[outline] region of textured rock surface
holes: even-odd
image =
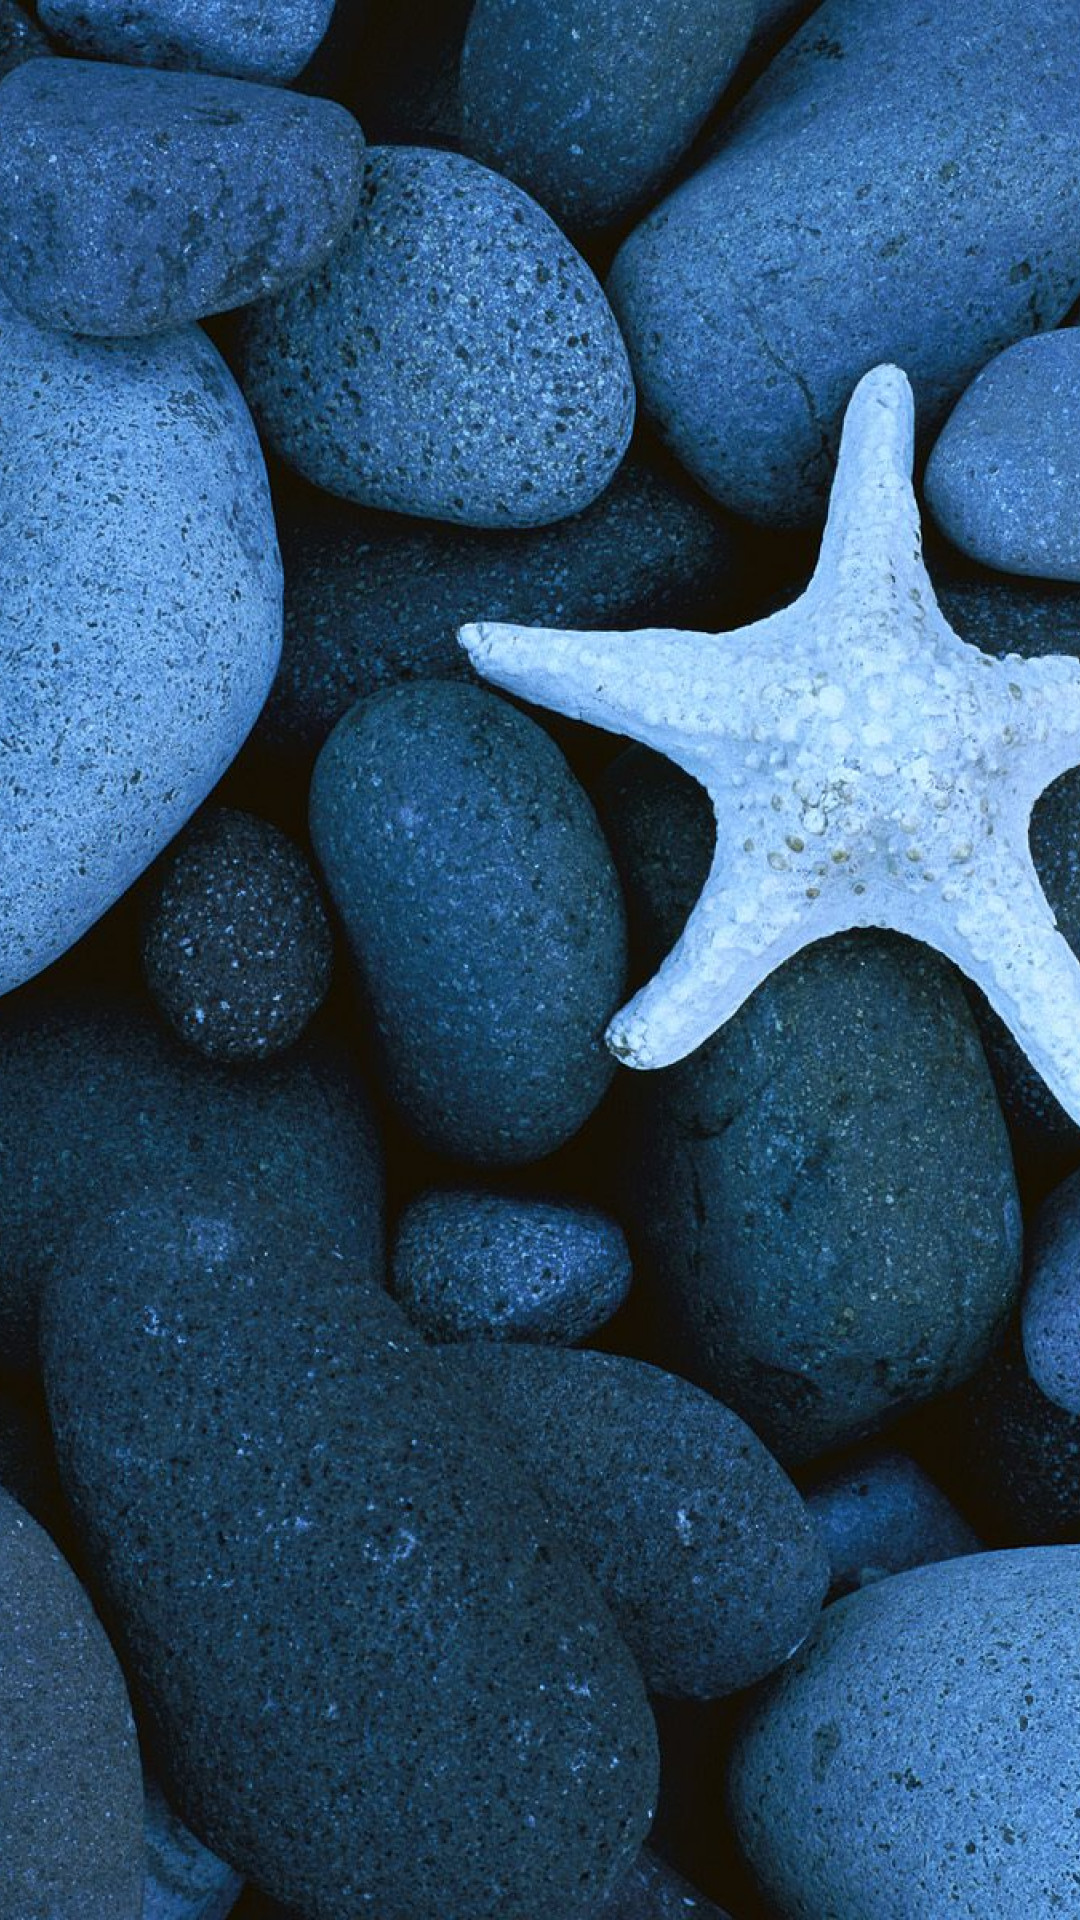
[[[344,1065],[305,1044],[282,1061],[239,1070],[203,1062],[150,1019],[124,1006],[92,1003],[9,1014],[0,1028],[0,1357],[6,1366],[32,1364],[36,1302],[42,1283],[66,1249],[77,1245],[89,1214],[170,1175],[251,1223],[261,1222],[297,1263],[342,1263],[348,1272],[382,1272],[381,1184],[363,1091]]]
[[[600,226],[618,219],[654,195],[707,116],[747,46],[754,18],[754,0],[651,0],[646,7],[629,0],[476,0],[464,42],[459,75],[463,138],[467,152],[527,188],[567,228]]]
[[[621,336],[601,290],[588,267],[542,210],[513,184],[462,156],[429,149],[371,149],[359,209],[351,230],[321,271],[247,315],[241,341],[241,379],[256,416],[274,449],[315,484],[362,504],[477,526],[527,526],[554,521],[588,506],[609,482],[626,449],[634,418],[634,389]]]
[[[1069,326],[1044,336],[1017,342],[983,368],[962,395],[934,445],[925,474],[925,500],[942,531],[959,549],[984,563],[1007,572],[1075,582],[1080,580],[1080,537],[1073,508],[1080,479],[1080,330]]]
[[[311,1920],[351,1920],[366,1907],[416,1920],[443,1909],[463,1920],[545,1920],[552,1910],[585,1920],[631,1861],[651,1821],[656,1778],[654,1735],[640,1678],[582,1567],[547,1534],[541,1511],[465,1398],[441,1387],[390,1297],[331,1260],[301,1272],[260,1224],[220,1217],[170,1179],[86,1230],[75,1259],[48,1289],[42,1352],[61,1468],[146,1717],[148,1753],[178,1814],[221,1857]]]
[[[144,910],[142,950],[145,973],[152,996],[181,1038],[211,1059],[254,1059],[278,1052],[296,1040],[328,991],[333,953],[332,933],[310,865],[298,846],[271,824],[235,809],[213,808],[171,849],[153,877]]]
[[[171,1810],[154,1781],[145,1781],[146,1808],[144,1830],[146,1876],[141,1920],[223,1920],[234,1908],[244,1883],[236,1872],[201,1845]]]
[[[815,1636],[754,1705],[735,1752],[729,1784],[736,1829],[764,1890],[787,1920],[819,1920],[827,1914],[894,1920],[913,1912],[956,1911],[977,1920],[997,1920],[1004,1914],[1068,1912],[1080,1873],[1080,1770],[1073,1733],[1080,1697],[1074,1653],[1080,1618],[1080,1549],[1046,1549],[978,1556],[918,1569],[851,1595],[827,1611]]]
[[[255,736],[274,753],[311,758],[354,700],[404,680],[468,676],[468,660],[456,639],[459,626],[476,617],[536,619],[554,624],[634,626],[650,621],[723,620],[739,572],[735,529],[694,491],[630,456],[592,507],[552,527],[510,531],[448,528],[332,504],[324,497],[297,514],[279,517],[285,572],[285,637],[281,667]]]
[[[752,517],[781,523],[820,516],[843,408],[858,377],[878,361],[896,361],[914,380],[922,429],[930,430],[993,352],[1065,315],[1080,284],[1076,222],[1062,211],[1080,208],[1080,50],[1071,0],[1051,0],[1035,18],[1006,0],[990,0],[973,15],[968,0],[900,0],[884,9],[871,0],[826,0],[779,55],[730,120],[718,156],[656,209],[624,244],[608,287],[628,343],[642,403],[679,456],[719,499]]]
[[[1023,1348],[1032,1379],[1043,1394],[1069,1414],[1080,1415],[1080,1177],[1074,1176],[1060,1186],[1042,1206],[1030,1232],[1022,1313]]]
[[[806,1492],[807,1504],[829,1556],[831,1575],[830,1595],[834,1598],[913,1567],[980,1551],[978,1536],[943,1493],[913,1459],[901,1453],[867,1448],[841,1466],[812,1481]]]
[[[114,902],[185,822],[236,754],[266,696],[277,665],[281,638],[281,569],[261,452],[241,397],[215,348],[194,328],[152,342],[120,345],[73,340],[37,327],[0,302],[0,510],[8,533],[0,553],[0,731],[7,746],[0,775],[0,993],[20,984],[64,951]]]
[[[477,1339],[544,1341],[567,1345],[587,1337],[612,1316],[624,1299],[632,1276],[626,1238],[617,1222],[596,1208],[481,1191],[452,1190],[423,1193],[407,1206],[396,1228],[389,1284],[412,1321],[430,1337],[442,1341]]]
[[[48,55],[51,51],[47,40],[17,0],[0,0],[0,79],[24,61],[35,57]]]
[[[142,1920],[142,1788],[137,1740],[122,1673],[84,1592],[46,1535],[6,1493],[0,1491],[0,1911],[20,1920]]]
[[[199,68],[252,80],[287,81],[296,76],[314,52],[329,24],[335,0],[182,0],[93,0],[38,0],[41,21],[77,51],[130,64],[158,67]]]
[[[657,1368],[616,1354],[491,1346],[443,1353],[442,1361],[480,1397],[547,1502],[553,1524],[592,1572],[653,1692],[709,1698],[744,1688],[779,1666],[813,1626],[828,1584],[827,1560],[804,1503],[786,1476],[742,1421],[701,1390]]]
[[[604,1023],[620,993],[626,963],[623,906],[615,871],[590,803],[551,740],[536,724],[481,688],[435,682],[387,691],[357,705],[335,730],[318,760],[310,797],[314,847],[349,938],[376,1031],[387,1087],[411,1127],[432,1146],[465,1159],[495,1164],[538,1159],[567,1140],[592,1112],[610,1083],[615,1067],[601,1040]]]

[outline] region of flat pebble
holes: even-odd
[[[333,953],[332,935],[317,883],[301,848],[270,823],[234,809],[212,808],[170,849],[152,878],[144,907],[141,954],[151,996],[180,1037],[206,1057],[225,1060],[257,1059],[281,1051],[297,1039],[329,990]]]
[[[807,1505],[828,1553],[831,1574],[830,1599],[911,1568],[981,1550],[978,1536],[944,1493],[912,1458],[900,1452],[867,1447],[840,1467],[814,1478],[806,1490]]]
[[[363,171],[363,138],[353,117],[334,103],[217,76],[150,71],[102,63],[60,59],[26,61],[0,87],[0,284],[15,306],[42,324],[89,336],[126,337],[150,334],[275,293],[320,266],[354,215]]]
[[[932,432],[975,373],[997,350],[1064,317],[1080,282],[1080,45],[1072,0],[1050,0],[1034,20],[1010,0],[988,0],[973,13],[969,0],[825,1],[778,55],[726,124],[717,155],[649,214],[615,259],[608,290],[628,344],[642,405],[678,456],[718,499],[751,518],[779,525],[820,520],[834,465],[841,417],[859,376],[880,362],[895,362],[911,376],[921,431]]]
[[[1024,1352],[1032,1379],[1045,1396],[1069,1414],[1080,1415],[1080,1176],[1073,1175],[1045,1200],[1032,1224],[1027,1249],[1026,1280],[1022,1308],[1022,1333]]]
[[[595,1207],[482,1191],[450,1190],[422,1193],[406,1207],[398,1223],[391,1256],[390,1287],[412,1321],[434,1340],[520,1340],[568,1345],[588,1337],[614,1314],[625,1298],[631,1279],[631,1261],[624,1233],[616,1221]]]
[[[296,77],[318,47],[333,14],[334,0],[37,0],[41,22],[74,49],[94,57],[159,68],[201,69],[256,81],[284,82]]]
[[[348,234],[320,272],[246,314],[240,345],[240,379],[265,436],[284,459],[315,484],[361,504],[476,526],[530,526],[560,519],[589,505],[611,479],[629,443],[634,415],[634,387],[618,326],[590,269],[543,211],[516,186],[463,156],[430,148],[371,148],[359,211]]]
[[[500,1433],[544,1495],[553,1525],[593,1574],[653,1693],[710,1698],[740,1690],[782,1664],[815,1623],[828,1583],[827,1559],[805,1504],[790,1481],[743,1421],[699,1388],[643,1362],[615,1354],[521,1346],[445,1349],[441,1364],[452,1369],[487,1408]]]
[[[135,1728],[120,1666],[82,1588],[45,1533],[6,1493],[0,1491],[0,1911],[16,1920],[142,1920],[142,1784]]]
[[[0,994],[25,981],[67,949],[127,889],[200,804],[238,751],[270,689],[282,643],[282,578],[269,493],[259,443],[241,397],[217,350],[197,328],[179,329],[153,341],[118,344],[75,339],[38,327],[0,301],[0,514],[7,532],[0,553],[0,731],[6,743],[0,785]]]
[[[737,1744],[728,1783],[735,1830],[765,1895],[785,1920],[821,1920],[825,1914],[879,1920],[950,1911],[978,1920],[1069,1912],[1080,1876],[1080,1769],[1074,1732],[1080,1697],[1075,1651],[1080,1622],[1080,1549],[1063,1547],[985,1554],[922,1567],[854,1593],[827,1610],[813,1639],[755,1701]]]
[[[614,223],[654,196],[699,129],[747,47],[754,18],[754,0],[652,0],[646,7],[630,0],[476,0],[464,41],[460,71],[462,134],[466,152],[521,184],[569,230]]]
[[[141,1920],[224,1920],[239,1899],[244,1883],[240,1875],[200,1844],[171,1810],[155,1780],[145,1780],[145,1882]]]
[[[315,851],[346,930],[376,1035],[385,1083],[410,1128],[437,1150],[484,1165],[539,1159],[568,1140],[594,1111],[615,1073],[601,1035],[622,991],[625,967],[625,915],[615,870],[590,802],[551,739],[538,725],[494,694],[473,686],[434,682],[389,690],[357,705],[337,727],[321,753],[312,782],[310,816]]]

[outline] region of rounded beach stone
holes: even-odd
[[[367,1909],[415,1920],[443,1910],[459,1920],[587,1919],[632,1861],[652,1818],[656,1778],[655,1735],[639,1675],[584,1569],[548,1530],[541,1506],[463,1392],[450,1390],[388,1295],[333,1259],[298,1268],[263,1225],[218,1212],[171,1180],[90,1224],[48,1290],[41,1347],[61,1470],[142,1709],[147,1752],[178,1815],[220,1857],[310,1920],[351,1920]]]
[[[424,1192],[407,1206],[397,1226],[390,1266],[390,1287],[415,1324],[436,1341],[477,1339],[543,1341],[567,1345],[587,1337],[611,1317],[624,1300],[631,1281],[631,1263],[625,1236],[617,1221],[594,1207],[483,1191],[456,1190]]]
[[[197,328],[179,329],[154,341],[118,344],[78,340],[38,327],[0,301],[0,510],[7,532],[0,554],[0,733],[7,744],[0,772],[0,994],[28,979],[67,949],[132,883],[201,803],[239,749],[269,691],[281,649],[282,581],[269,493],[258,440],[240,394],[215,348]]]
[[[202,1845],[170,1809],[155,1780],[145,1780],[145,1819],[144,1823],[145,1879],[141,1920],[224,1920],[237,1903],[244,1886],[241,1876]]]
[[[543,1494],[554,1526],[593,1574],[653,1693],[710,1698],[740,1690],[780,1666],[814,1625],[828,1585],[828,1562],[799,1492],[744,1423],[707,1393],[660,1369],[620,1355],[522,1346],[444,1350],[442,1360],[485,1405],[506,1442]]]
[[[1075,500],[1080,481],[1077,439],[1080,428],[1080,330],[1069,327],[1016,343],[988,363],[962,395],[933,447],[924,478],[925,501],[943,533],[962,551],[987,565],[1012,573],[1074,582],[1080,580],[1080,530],[1076,525]]]
[[[94,62],[55,59],[26,61],[0,85],[0,285],[17,308],[44,325],[100,338],[147,335],[272,294],[320,266],[353,216],[363,169],[363,137],[353,117],[336,103],[211,75],[149,71]]]
[[[382,1182],[376,1141],[363,1089],[344,1064],[306,1041],[284,1058],[258,1067],[231,1068],[201,1060],[138,1007],[96,1003],[46,1005],[0,1022],[0,1365],[33,1366],[37,1301],[44,1281],[68,1246],[77,1246],[89,1216],[122,1197],[133,1201],[166,1173],[227,1203],[236,1217],[264,1227],[296,1263],[343,1262],[349,1272],[384,1273]]]
[[[404,680],[471,677],[469,660],[456,639],[459,627],[478,617],[582,628],[682,625],[720,619],[734,597],[739,571],[736,531],[696,491],[630,455],[594,505],[552,527],[496,531],[438,526],[341,505],[323,498],[278,519],[285,569],[285,635],[281,667],[255,735],[261,746],[284,758],[313,758],[333,727],[357,699]]]
[[[540,1158],[568,1140],[595,1109],[615,1073],[602,1033],[624,987],[625,915],[615,870],[590,802],[548,734],[498,696],[473,686],[433,682],[389,690],[357,705],[334,731],[319,757],[311,788],[311,829],[315,850],[346,931],[373,1019],[387,1087],[410,1127],[432,1147],[463,1159],[500,1165]]]
[[[271,823],[232,809],[209,808],[168,854],[153,877],[144,912],[142,954],[148,986],[156,1003],[182,1039],[209,1058],[228,1060],[254,1059],[281,1051],[297,1039],[329,989],[333,953],[331,930],[310,865],[298,846]]]
[[[1071,1415],[1080,1415],[1080,1176],[1073,1176],[1060,1185],[1041,1207],[1031,1229],[1028,1246],[1026,1283],[1022,1306],[1022,1337],[1026,1361],[1033,1381],[1046,1397]]]
[[[653,0],[645,8],[633,0],[476,0],[465,37],[460,68],[462,131],[466,152],[527,188],[568,229],[600,226],[618,220],[654,195],[699,129],[747,47],[754,18],[754,0]]]
[[[806,1491],[806,1501],[828,1554],[831,1574],[830,1597],[834,1598],[910,1568],[979,1551],[982,1545],[973,1529],[914,1459],[902,1453],[867,1447],[843,1465],[813,1480]]]
[[[7,1494],[0,1490],[0,1910],[18,1920],[142,1920],[142,1785],[135,1728],[120,1667],[82,1588],[45,1533]]]
[[[157,68],[201,69],[255,81],[285,82],[296,77],[314,53],[328,27],[335,0],[37,0],[41,22],[74,49],[95,57]]]
[[[981,365],[1008,343],[1062,319],[1080,284],[1080,51],[1072,0],[1050,0],[1034,20],[1010,0],[989,0],[974,14],[968,0],[825,1],[779,54],[725,126],[720,152],[649,215],[623,245],[608,290],[625,334],[643,406],[678,456],[718,499],[754,519],[780,524],[820,519],[833,469],[842,414],[859,377],[881,361],[898,363],[912,379],[920,430],[932,431]]]
[[[246,315],[240,342],[240,376],[255,415],[274,450],[315,484],[361,504],[476,526],[528,526],[554,521],[585,508],[609,482],[627,447],[634,419],[634,385],[618,326],[591,271],[544,212],[513,184],[461,155],[429,148],[371,148],[359,209],[351,229],[322,270]]]
[[[1073,1732],[1080,1699],[1074,1647],[1080,1627],[1080,1549],[1061,1547],[978,1555],[919,1568],[852,1594],[826,1611],[817,1632],[788,1668],[765,1687],[751,1709],[733,1753],[728,1794],[738,1837],[766,1897],[787,1920],[819,1920],[826,1914],[893,1920],[903,1913],[954,1911],[977,1920],[997,1920],[1003,1914],[1068,1912],[1080,1873],[1080,1766]]]
[[[49,55],[51,50],[48,42],[29,15],[16,0],[0,0],[0,79],[28,59]]]

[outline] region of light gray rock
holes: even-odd
[[[223,1920],[236,1904],[244,1884],[242,1877],[198,1841],[171,1810],[155,1782],[145,1781],[144,1843],[146,1856],[142,1920]]]
[[[295,78],[315,51],[328,28],[335,0],[39,0],[38,13],[43,24],[74,50],[135,65],[202,69],[248,79],[283,82]]]

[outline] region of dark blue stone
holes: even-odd
[[[1045,1200],[1031,1226],[1026,1263],[1026,1282],[1022,1310],[1022,1338],[1027,1365],[1035,1385],[1056,1405],[1073,1416],[1080,1415],[1080,1175],[1072,1175]]]
[[[829,1557],[831,1576],[830,1599],[907,1569],[981,1550],[977,1534],[915,1460],[900,1452],[865,1447],[843,1465],[813,1479],[806,1490],[807,1503]]]

